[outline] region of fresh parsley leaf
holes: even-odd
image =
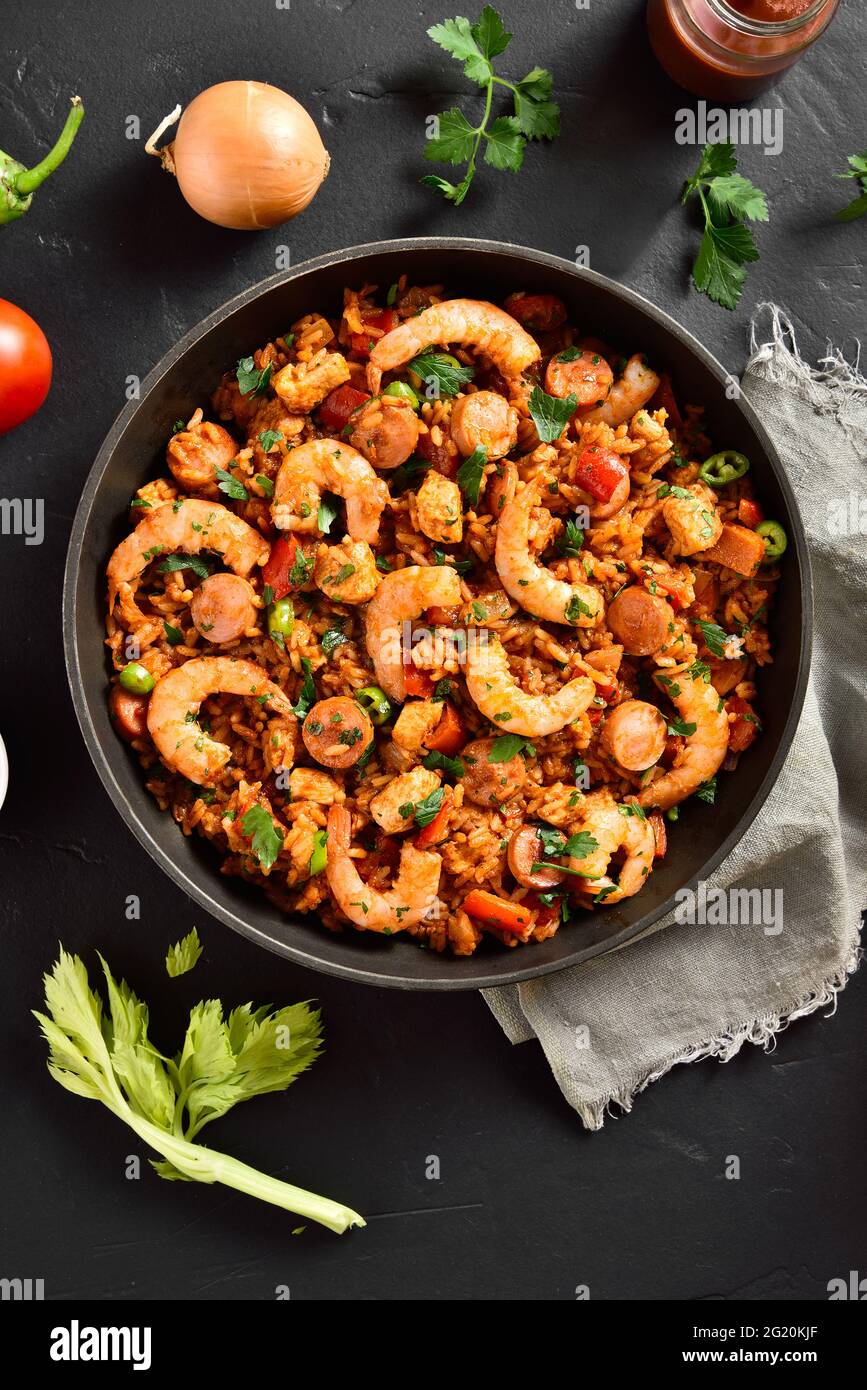
[[[324,534],[328,534],[332,525],[338,514],[338,506],[328,496],[324,496],[319,504],[317,514],[317,526],[320,532]]]
[[[380,572],[387,573],[391,572],[393,567],[386,557],[382,556],[377,556],[375,561],[376,567]]]
[[[394,498],[412,486],[416,488],[431,466],[428,461],[417,456],[413,456],[388,474],[388,481],[391,494]]]
[[[698,290],[728,309],[734,309],[739,301],[746,276],[744,266],[758,259],[758,252],[752,234],[742,219],[768,221],[768,212],[765,194],[736,170],[736,156],[732,143],[705,146],[696,172],[684,185],[682,203],[695,194],[699,198],[704,218],[704,231],[693,270],[693,281]]]
[[[839,210],[835,215],[837,220],[845,222],[852,221],[867,213],[867,150],[859,154],[848,156],[849,171],[835,176],[842,179],[855,179],[860,187],[860,193],[845,207]]]
[[[552,443],[559,439],[577,407],[577,398],[573,392],[564,399],[548,395],[537,385],[532,391],[529,401],[529,409],[540,440],[547,443]]]
[[[518,118],[513,116],[501,116],[491,123],[486,134],[485,162],[497,169],[518,172],[522,166],[526,139],[521,133]]]
[[[183,641],[183,634],[181,630],[171,624],[166,620],[164,620],[164,631],[166,640],[170,646],[180,645]]]
[[[690,722],[686,722],[679,717],[673,717],[668,724],[668,733],[672,735],[676,735],[684,737],[689,737],[696,733],[697,727],[696,723]]]
[[[283,834],[263,805],[256,803],[247,810],[241,821],[241,830],[244,836],[251,840],[252,851],[263,869],[271,869],[283,846]]]
[[[305,718],[310,709],[316,702],[316,690],[312,675],[312,664],[308,658],[301,658],[303,677],[302,684],[296,704],[292,706],[293,712],[299,720]]]
[[[723,657],[725,645],[728,640],[728,636],[718,624],[703,620],[697,620],[697,625],[701,631],[706,645],[711,654],[716,657]]]
[[[301,588],[307,583],[314,565],[313,557],[309,558],[305,555],[300,546],[297,546],[292,566],[289,573],[289,583],[296,588]]]
[[[203,579],[209,576],[210,570],[204,559],[196,555],[174,554],[169,556],[157,566],[158,572],[169,573],[189,568],[198,577]]]
[[[424,828],[432,822],[441,809],[444,795],[444,788],[438,787],[427,796],[415,804],[415,823],[420,828]]]
[[[717,787],[717,778],[714,776],[701,784],[695,793],[695,797],[706,804],[714,804]]]
[[[456,365],[447,354],[432,352],[425,352],[415,357],[408,363],[407,370],[414,372],[423,382],[430,399],[441,398],[450,398],[458,394],[462,386],[472,380],[474,372],[472,367]]]
[[[454,778],[460,778],[464,776],[466,771],[465,765],[460,757],[451,757],[438,751],[432,751],[426,755],[422,761],[422,765],[429,770],[442,770]]]
[[[192,970],[200,958],[203,949],[198,934],[197,930],[194,926],[189,934],[170,947],[167,954],[165,963],[167,972],[170,977],[175,978]]]
[[[538,66],[516,84],[494,74],[493,60],[505,51],[512,38],[494,7],[486,4],[476,24],[461,16],[430,27],[427,36],[462,64],[466,77],[484,90],[484,113],[481,124],[474,127],[459,108],[451,108],[438,116],[438,129],[426,146],[425,159],[466,166],[464,177],[456,184],[432,174],[423,176],[422,183],[436,190],[457,206],[464,201],[474,176],[480,148],[484,145],[484,160],[494,168],[516,171],[521,167],[527,140],[557,137],[560,127],[558,106],[551,101],[552,75]],[[510,91],[515,114],[490,117],[495,84]]]
[[[337,647],[349,641],[349,639],[342,631],[337,628],[329,628],[322,635],[320,639],[320,644],[324,654],[330,656]]]
[[[588,831],[581,831],[570,837],[566,842],[561,852],[564,856],[577,859],[582,859],[587,857],[599,848],[598,842]]]
[[[474,507],[478,505],[480,491],[485,465],[487,461],[487,449],[481,444],[476,446],[472,453],[465,459],[457,473],[457,481],[460,488],[470,505]]]
[[[531,757],[536,757],[536,751],[534,746],[528,738],[515,734],[503,734],[495,738],[489,752],[487,762],[492,763],[506,762],[521,753]]]
[[[584,533],[571,518],[566,520],[564,531],[559,540],[557,550],[560,555],[571,558],[580,558],[584,539]]]
[[[284,436],[281,432],[272,430],[266,430],[260,432],[258,436],[259,443],[264,452],[269,452],[274,446],[283,441]]]
[[[352,564],[348,563],[341,566],[336,573],[325,578],[324,582],[330,586],[338,586],[343,583],[356,572],[356,567]]]
[[[564,617],[566,621],[572,624],[577,624],[581,616],[593,617],[593,610],[581,599],[577,593],[573,592],[564,610]]]
[[[446,677],[437,681],[432,694],[431,699],[437,702],[445,701],[452,696],[452,683],[450,679]]]
[[[226,494],[231,500],[245,501],[249,500],[249,494],[243,484],[229,472],[217,466],[215,473],[218,480],[219,490]]]
[[[238,360],[236,374],[238,385],[242,395],[254,393],[258,396],[266,394],[272,371],[272,363],[261,369],[255,368],[253,356]]]
[[[273,480],[262,474],[256,474],[253,479],[258,485],[263,493],[269,498],[273,496],[274,492],[274,484]]]
[[[466,163],[470,158],[476,143],[477,131],[472,127],[458,108],[452,108],[443,112],[437,117],[439,134],[428,141],[425,150],[425,158],[434,162],[448,163],[457,165]]]
[[[432,554],[437,565],[443,565],[450,564],[457,572],[462,577],[466,575],[472,571],[474,567],[474,561],[471,557],[466,559],[448,555],[441,549],[434,545]]]

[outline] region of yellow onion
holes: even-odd
[[[166,170],[176,175],[182,194],[190,206],[205,219],[222,227],[241,230],[256,230],[276,225],[299,214],[313,199],[329,169],[330,159],[313,120],[301,104],[277,87],[253,81],[229,81],[212,86],[198,95],[182,113],[179,105],[161,124],[145,146],[148,153],[159,156]],[[154,142],[181,116],[174,141],[158,150]]]

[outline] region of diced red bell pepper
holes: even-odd
[[[523,901],[535,914],[535,926],[545,930],[560,921],[560,904],[559,899],[549,903],[542,902],[539,893],[529,892]]]
[[[611,703],[617,693],[618,685],[616,681],[605,684],[596,683],[596,694],[600,696],[607,704]]]
[[[298,542],[294,536],[282,534],[272,544],[269,557],[262,571],[263,584],[271,589],[275,601],[302,587],[289,578],[295,562],[298,549]]]
[[[319,407],[320,421],[323,427],[333,433],[338,434],[346,427],[352,414],[371,398],[369,393],[359,390],[348,384],[343,384],[330,392]]]
[[[650,401],[648,408],[652,411],[662,408],[666,410],[668,418],[666,423],[679,431],[683,426],[683,420],[675,398],[670,375],[664,371],[660,376],[659,386]]]
[[[351,346],[353,351],[363,356],[369,356],[373,346],[379,337],[383,336],[397,327],[399,320],[398,312],[393,308],[386,308],[381,310],[363,312],[363,320],[367,328],[380,331],[372,333],[366,332],[351,334]]]
[[[587,711],[588,720],[594,728],[598,726],[605,712],[603,707],[591,705]]]
[[[566,321],[567,313],[565,306],[558,297],[548,294],[529,295],[521,293],[510,295],[504,305],[505,311],[525,327],[535,332],[548,332],[560,326]]]
[[[628,474],[628,469],[617,454],[604,446],[591,445],[583,450],[578,460],[575,477],[576,485],[600,503],[608,503],[618,485]]]
[[[738,521],[754,531],[765,519],[764,512],[760,504],[752,499],[741,498],[738,505]]]
[[[420,830],[415,841],[415,846],[419,851],[440,843],[445,839],[447,833],[452,801],[451,793],[447,791],[444,795],[441,807],[434,819]]]
[[[467,740],[466,731],[459,713],[450,700],[444,703],[439,723],[425,740],[425,747],[430,751],[440,752],[446,756],[454,756]]]
[[[404,679],[406,694],[423,698],[427,698],[433,693],[434,683],[429,673],[416,667],[408,656],[404,659]]]
[[[752,743],[760,730],[760,723],[751,704],[740,697],[732,696],[725,703],[726,712],[736,717],[729,727],[729,752],[738,754],[744,752]]]
[[[481,922],[521,936],[530,925],[530,915],[524,905],[501,898],[489,891],[474,889],[467,896],[462,905],[465,912]]]

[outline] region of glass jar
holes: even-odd
[[[731,102],[749,98],[772,84],[780,73],[792,65],[821,36],[837,10],[839,0],[648,0],[647,18],[651,45],[662,67],[674,81],[697,96]]]

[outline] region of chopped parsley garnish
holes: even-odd
[[[526,737],[515,734],[503,734],[495,738],[489,752],[487,761],[491,763],[507,762],[519,754],[531,757],[536,757],[536,751],[532,742]]]
[[[557,553],[562,556],[573,558],[579,558],[583,547],[584,533],[573,520],[569,519],[565,522],[565,529],[558,542]]]
[[[377,556],[375,561],[376,567],[380,572],[387,573],[391,572],[393,567],[386,557],[382,556]]]
[[[210,571],[207,564],[201,557],[193,555],[173,554],[160,563],[158,567],[159,572],[168,573],[190,568],[197,577],[204,579],[209,576]]]
[[[697,724],[692,722],[686,722],[678,717],[674,717],[668,724],[668,733],[672,735],[678,735],[684,737],[689,737],[696,733],[697,728]]]
[[[717,657],[723,657],[725,645],[729,637],[719,625],[709,621],[697,620],[697,625],[701,631],[706,645],[711,654]]]
[[[306,584],[313,568],[313,559],[306,557],[300,546],[297,546],[292,567],[289,573],[289,582],[293,587],[300,588]]]
[[[270,815],[262,805],[257,803],[248,809],[241,821],[242,834],[251,840],[253,853],[263,868],[270,869],[276,860],[283,846],[283,835]]]
[[[714,804],[717,787],[717,778],[714,776],[701,784],[695,793],[695,797],[706,804]]]
[[[335,574],[327,577],[324,582],[332,586],[338,586],[342,584],[356,572],[356,567],[352,564],[348,563],[341,566]]]
[[[432,822],[441,809],[444,795],[444,788],[438,787],[423,799],[415,804],[415,822],[420,828],[424,828]]]
[[[180,645],[183,641],[183,634],[181,630],[171,624],[166,620],[164,620],[164,631],[167,643],[172,646]]]
[[[261,369],[255,368],[253,356],[239,359],[237,365],[236,378],[242,395],[254,393],[258,396],[264,395],[268,387],[272,371],[272,363]]]
[[[592,609],[585,603],[580,598],[577,593],[573,593],[564,610],[564,617],[568,623],[577,624],[581,615],[592,617],[593,613]]]
[[[460,488],[469,503],[474,507],[478,505],[481,485],[485,465],[487,461],[487,451],[483,445],[477,445],[473,451],[463,462],[457,473],[457,481]]]
[[[581,355],[581,350],[575,346],[571,346],[558,354],[557,353],[555,361],[563,363],[570,363],[576,361]]]
[[[301,658],[303,677],[302,684],[296,704],[292,706],[293,712],[297,718],[302,719],[306,716],[312,706],[316,701],[316,690],[312,675],[312,668],[311,661],[307,658]]]
[[[329,497],[323,497],[319,504],[317,514],[317,526],[320,532],[327,535],[330,531],[331,526],[338,514],[338,507]]]
[[[535,386],[529,400],[529,409],[540,440],[547,443],[553,443],[561,437],[577,407],[577,398],[573,392],[565,398],[550,396],[539,387]]]
[[[245,487],[234,475],[223,469],[216,467],[215,472],[218,482],[219,490],[226,494],[231,500],[244,501],[249,500],[249,495]]]
[[[322,635],[320,639],[320,644],[324,654],[330,656],[337,647],[349,641],[349,639],[339,628],[333,627],[326,630]]]
[[[451,757],[438,751],[432,751],[425,756],[422,761],[422,766],[429,770],[441,770],[455,778],[464,777],[466,770],[465,764],[460,757]]]
[[[269,498],[273,496],[274,492],[274,482],[269,478],[262,474],[255,474],[254,480],[264,494]]]
[[[460,576],[464,576],[471,572],[474,567],[474,562],[472,558],[465,559],[447,555],[444,551],[434,545],[432,554],[437,565],[442,565],[451,564]]]
[[[258,438],[259,443],[264,452],[269,452],[274,446],[283,441],[283,434],[279,431],[269,430],[260,431]]]
[[[423,381],[428,399],[451,398],[458,394],[462,386],[472,381],[474,373],[473,368],[455,363],[448,355],[434,352],[425,352],[413,358],[408,364],[407,370],[415,373]]]

